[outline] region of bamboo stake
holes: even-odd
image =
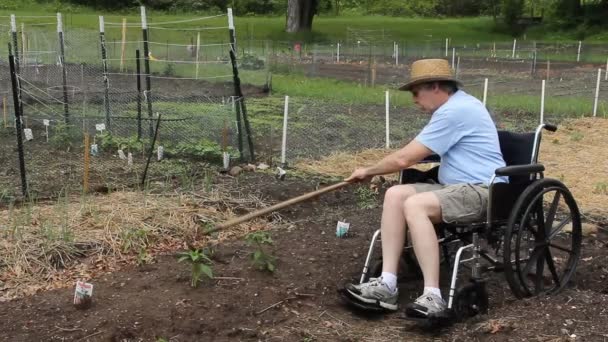
[[[121,50],[120,71],[124,71],[124,64],[126,49],[126,41],[127,23],[127,19],[123,17],[122,24],[122,35]]]

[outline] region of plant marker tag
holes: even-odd
[[[104,123],[100,124],[96,124],[95,127],[97,131],[103,132],[106,128]]]
[[[338,221],[336,229],[336,236],[340,238],[344,237],[347,235],[350,225],[350,223],[342,222],[343,221]]]
[[[97,156],[98,154],[98,145],[96,144],[92,144],[90,147],[90,152],[92,156]]]
[[[49,140],[49,130],[50,120],[46,119],[43,119],[43,125],[45,126],[46,142],[50,141]]]
[[[126,158],[126,157],[122,149],[119,149],[118,152],[119,157],[121,160],[125,160]]]
[[[74,305],[80,308],[88,308],[92,302],[93,288],[93,284],[88,283],[80,281],[77,281],[75,290],[74,299]]]
[[[284,180],[285,178],[286,172],[283,168],[279,167],[277,167],[277,172],[276,177],[280,180]]]
[[[224,169],[228,169],[230,164],[230,157],[229,153],[225,152],[223,152],[223,165]]]
[[[131,152],[128,153],[127,162],[128,166],[132,166],[133,164],[133,157]]]
[[[164,153],[164,147],[162,146],[158,146],[157,153],[157,160],[160,161],[163,159]]]
[[[33,133],[31,129],[29,128],[25,128],[24,131],[24,133],[26,141],[30,141],[34,139]]]

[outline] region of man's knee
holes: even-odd
[[[387,190],[385,194],[384,201],[386,203],[402,203],[412,196],[416,194],[415,188],[410,185],[394,185]]]
[[[419,215],[423,214],[430,219],[433,223],[437,223],[441,221],[441,206],[439,200],[436,195],[431,192],[424,192],[408,197],[403,204],[403,208],[405,215],[406,221],[410,226],[412,221],[419,217]]]

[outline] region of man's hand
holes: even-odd
[[[367,168],[359,168],[354,170],[352,174],[347,178],[346,177],[345,181],[350,182],[359,182],[368,180],[374,176],[369,173],[369,172]]]

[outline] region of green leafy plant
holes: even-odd
[[[582,133],[578,131],[575,131],[570,134],[570,139],[573,141],[579,141],[584,137],[583,133]]]
[[[276,270],[276,257],[270,254],[266,251],[264,246],[272,245],[273,241],[270,235],[270,233],[262,231],[257,231],[248,234],[245,239],[248,245],[256,247],[256,249],[251,255],[253,263],[259,270],[273,272]]]
[[[205,276],[210,279],[214,278],[213,277],[213,272],[212,272],[210,255],[213,254],[211,250],[191,248],[189,251],[181,253],[178,262],[187,262],[191,264],[191,286],[196,288],[201,280],[202,277]]]
[[[599,182],[595,184],[595,189],[594,187],[593,193],[597,194],[608,195],[608,183],[606,182]]]
[[[140,251],[142,247],[145,249],[149,243],[148,232],[144,229],[129,229],[122,232],[121,237],[122,242],[121,245],[123,253],[127,253],[133,251]]]
[[[173,146],[167,146],[165,149],[165,153],[170,156],[178,156],[204,160],[208,162],[221,163],[223,159],[223,151],[221,146],[217,143],[206,139],[203,139],[195,143],[187,143],[183,142]],[[226,151],[232,155],[238,154],[237,152],[230,148]]]
[[[125,138],[113,136],[110,132],[105,131],[96,135],[98,143],[102,150],[109,151],[120,149],[131,151],[141,151],[145,145],[147,147],[147,140],[145,139],[138,140],[137,136],[135,135]]]
[[[74,144],[77,139],[78,131],[72,126],[62,122],[60,122],[52,127],[52,132],[50,135],[50,143],[55,147],[60,149],[64,149],[73,148]]]
[[[137,256],[137,264],[141,266],[142,265],[149,264],[151,261],[152,263],[153,258],[145,247],[141,247]]]
[[[175,74],[175,68],[174,64],[170,63],[168,63],[163,70],[162,75],[165,76],[174,76]]]
[[[376,198],[377,194],[370,188],[365,186],[361,186],[354,191],[357,196],[357,202],[358,206],[362,209],[370,209],[375,208],[377,204],[377,200]]]

